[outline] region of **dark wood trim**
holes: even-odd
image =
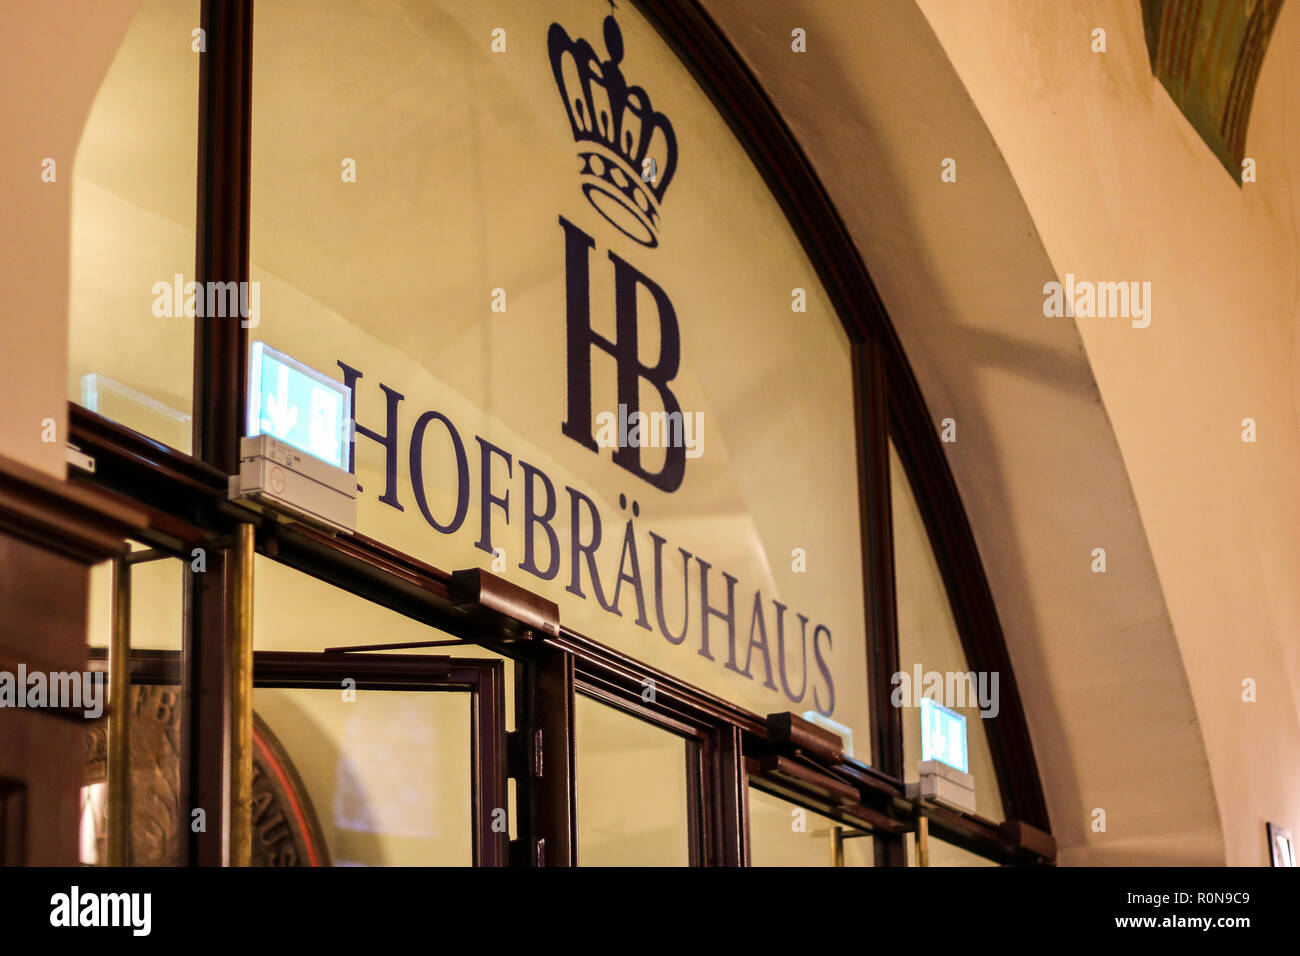
[[[188,556],[191,547],[203,545],[214,535],[213,527],[228,533],[233,523],[219,514],[224,503],[220,495],[225,486],[225,476],[216,469],[74,403],[68,403],[70,439],[96,462],[95,474],[69,476],[70,486],[93,489],[108,499],[143,512],[147,520],[134,536],[150,545]]]
[[[124,540],[146,526],[146,516],[140,508],[114,500],[96,488],[73,485],[10,458],[0,456],[0,531],[88,565],[126,552],[129,548]]]
[[[575,676],[573,656],[564,650],[538,645],[516,672],[516,720],[519,739],[525,752],[525,772],[517,781],[519,860],[529,866],[574,866],[578,865],[574,728],[575,720]]]
[[[183,812],[180,816],[182,859],[190,866],[224,866],[226,839],[225,807],[229,757],[224,744],[228,724],[229,690],[224,680],[226,619],[223,597],[231,575],[228,551],[214,548],[207,552],[205,572],[195,574],[187,561],[183,577],[183,625],[181,663],[180,777]],[[196,832],[189,826],[191,812],[198,807],[204,809],[207,825],[204,831]]]
[[[902,728],[899,709],[891,706],[892,677],[899,669],[898,635],[896,617],[891,495],[889,479],[888,404],[882,350],[872,341],[857,344],[853,351],[854,379],[859,441],[860,506],[866,603],[865,614],[868,632],[868,672],[872,725],[871,765],[892,778],[902,778],[904,771]]]
[[[888,428],[889,424],[888,388],[883,351],[875,340],[869,339],[853,344],[853,376],[858,442],[862,535],[868,651],[867,655],[873,767],[897,781],[905,777],[902,714],[891,702],[892,677],[899,669]],[[906,866],[904,835],[882,829],[872,842],[876,866]]]
[[[213,466],[135,431],[71,401],[68,406],[70,435],[74,443],[96,460],[95,484],[111,484],[98,460],[97,451],[109,452],[111,462],[119,465],[119,473],[130,477],[130,490],[134,493],[142,484],[146,488],[164,488],[173,495],[196,494],[207,496],[213,491],[225,489],[225,474]],[[144,480],[148,476],[157,476],[153,483]]]
[[[503,662],[488,658],[454,659],[449,656],[311,652],[254,651],[254,684],[258,687],[338,689],[343,678],[355,679],[358,689],[385,690],[417,690],[478,691],[490,680],[492,667],[504,667]]]
[[[356,679],[358,689],[475,691],[486,685],[492,665],[503,666],[503,662],[489,658],[453,658],[449,656],[313,652],[256,651],[254,655],[254,683],[255,687],[338,689],[343,678]],[[145,684],[176,684],[181,672],[181,652],[161,649],[134,649],[131,656],[130,669],[132,683]],[[91,671],[105,672],[107,655],[104,647],[89,648]]]
[[[201,23],[206,35],[206,50],[200,54],[198,153],[196,283],[249,281],[252,44],[253,0],[202,0]],[[248,333],[240,317],[199,316],[195,319],[193,414],[193,447],[195,456],[229,475],[238,470],[239,440],[242,435]]]
[[[789,776],[764,770],[764,762],[754,758],[746,758],[747,778],[751,787],[795,805],[804,807],[854,829],[871,833],[875,841],[887,836],[900,838],[911,825],[865,804],[845,804],[829,798],[814,787]]]
[[[0,670],[12,675],[25,668],[30,672],[80,672],[85,670],[90,565],[128,552],[128,540],[146,521],[141,509],[115,501],[99,489],[83,487],[0,455]],[[84,729],[90,725],[82,709],[0,707],[0,865],[74,866],[77,862],[77,828],[84,771]]]
[[[505,695],[508,691],[503,660],[481,659],[478,686],[472,698],[472,740],[474,860],[477,866],[506,866],[509,862],[509,828],[497,829],[497,810],[502,811],[508,819],[509,809],[505,744],[508,731],[505,714]]]
[[[560,637],[553,642],[572,653],[584,687],[601,688],[608,697],[622,700],[624,708],[646,719],[669,726],[701,728],[729,725],[751,734],[765,735],[765,719],[717,696],[701,690],[663,671],[645,664],[625,654],[562,626]],[[644,680],[653,680],[656,699],[652,705],[641,702],[640,695]]]
[[[207,44],[200,56],[195,280],[202,286],[207,282],[247,282],[249,273],[252,30],[252,0],[202,0],[200,16]],[[196,834],[188,827],[188,812],[182,814],[182,845],[190,865],[222,865],[230,842],[223,808],[229,805],[232,770],[227,728],[231,727],[232,696],[226,664],[236,589],[233,558],[228,550],[210,549],[207,571],[186,576],[182,669],[181,782],[184,808],[205,807],[209,824],[206,832]],[[195,318],[192,446],[209,482],[219,475],[216,491],[224,497],[224,476],[238,471],[239,443],[243,430],[247,333],[239,316],[200,316]]]
[[[697,743],[703,741],[708,734],[705,730],[683,719],[670,708],[663,708],[646,703],[639,698],[633,700],[615,684],[605,681],[602,676],[585,675],[582,668],[578,668],[575,690],[582,695],[628,715],[645,721],[667,732]]]
[[[712,733],[708,749],[708,782],[711,786],[710,829],[714,842],[710,863],[715,866],[734,867],[750,865],[750,847],[748,790],[749,782],[743,750],[743,735],[740,729],[730,724],[723,724]]]
[[[706,743],[695,739],[686,739],[684,748],[687,806],[688,850],[688,862],[690,866],[707,866],[712,863],[711,828],[711,802],[708,797],[708,772],[706,768],[707,756]]]

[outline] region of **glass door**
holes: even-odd
[[[576,698],[576,809],[579,862],[587,866],[686,866],[699,863],[697,791],[700,786],[700,749],[695,739],[581,694]]]
[[[261,652],[254,654],[252,856],[253,866],[505,865],[512,817],[505,775],[505,666],[502,660],[421,655]],[[135,651],[132,656],[131,757],[131,864],[174,866],[179,860],[180,807],[178,654],[165,651]],[[105,861],[107,821],[105,725],[89,730],[89,765],[82,826],[82,861],[90,865]],[[188,808],[192,822],[207,825],[206,812],[199,818]]]
[[[511,660],[305,575],[259,557],[253,658],[251,828],[253,866],[396,865],[506,865],[514,822],[513,795],[507,781],[506,744],[514,668]],[[111,633],[125,627],[130,647],[125,772],[126,810],[116,818],[109,799],[112,738],[107,707],[86,725],[86,769],[80,837],[81,859],[85,864],[178,865],[189,835],[222,827],[223,806],[186,806],[181,774],[183,700],[180,634],[185,623],[181,584],[198,570],[176,558],[137,548],[126,571],[99,567],[92,581],[89,643],[93,669],[100,672],[104,701],[113,698],[107,650]],[[124,851],[109,852],[110,832],[123,832]],[[425,645],[389,653],[388,643]],[[361,649],[334,647],[360,639]]]
[[[277,727],[276,737],[254,743],[253,854],[269,854],[286,833],[267,801],[287,781],[276,779],[273,741],[278,740],[283,755],[293,755],[294,768],[314,809],[325,853],[335,865],[505,865],[510,822],[505,772],[505,666],[502,660],[395,654],[255,652],[254,661],[254,709],[267,727]],[[257,774],[258,760],[266,761],[267,773]]]

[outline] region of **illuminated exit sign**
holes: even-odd
[[[922,761],[938,761],[964,774],[969,772],[968,759],[966,717],[939,704],[929,697],[923,697],[920,702],[920,709],[922,725]]]
[[[259,342],[252,344],[249,373],[247,435],[251,437],[266,434],[338,468],[348,470],[350,465],[349,427],[351,418],[351,392],[345,385]]]

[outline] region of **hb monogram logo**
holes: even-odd
[[[609,58],[602,62],[588,41],[571,39],[564,27],[552,22],[548,32],[548,49],[555,81],[564,103],[581,164],[582,192],[593,208],[621,233],[649,248],[658,246],[659,209],[677,166],[677,142],[671,125],[663,114],[655,111],[644,88],[628,85],[619,66],[624,54],[622,33],[612,14],[604,19],[604,39]],[[630,409],[639,415],[640,382],[647,382],[657,391],[669,434],[675,424],[678,439],[683,435],[683,410],[669,386],[680,367],[680,333],[674,309],[664,289],[611,250],[607,255],[614,268],[615,338],[611,341],[591,327],[590,252],[596,246],[594,239],[562,216],[558,217],[565,234],[567,361],[567,413],[561,433],[599,454],[600,446],[593,435],[592,392],[592,349],[600,349],[617,363],[617,399],[621,414]],[[642,465],[640,444],[621,441],[611,456],[614,463],[663,491],[674,492],[683,482],[687,454],[683,441],[667,444],[661,470],[651,473]],[[638,351],[638,285],[648,292],[658,314],[660,353],[655,365],[645,364]]]

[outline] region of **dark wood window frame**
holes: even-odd
[[[225,720],[221,657],[226,593],[233,585],[226,554],[236,524],[255,523],[257,552],[387,607],[516,660],[516,724],[508,755],[518,784],[517,841],[509,848],[510,863],[537,865],[575,864],[573,701],[579,691],[693,740],[699,775],[692,774],[692,862],[708,865],[748,864],[748,791],[751,781],[830,817],[873,832],[878,865],[905,865],[904,836],[924,813],[932,835],[1002,862],[1039,863],[1050,825],[1023,708],[974,538],[924,399],[882,303],[851,238],[798,144],[743,61],[704,11],[691,0],[636,0],[726,119],[786,213],[840,316],[851,341],[857,427],[873,766],[855,760],[824,767],[814,756],[772,741],[764,719],[562,626],[559,635],[536,638],[455,603],[450,574],[361,534],[333,536],[302,525],[279,525],[226,500],[226,476],[238,468],[248,334],[237,322],[196,319],[193,458],[71,403],[69,408],[71,439],[96,459],[96,474],[77,478],[146,511],[151,523],[141,540],[188,562],[192,547],[208,549],[208,572],[187,575],[181,678],[186,698],[182,736],[182,789],[207,801],[224,798],[220,728]],[[914,488],[971,668],[1000,672],[1001,714],[988,733],[1007,822],[916,804],[904,794],[901,713],[890,705],[890,676],[898,670],[888,452],[891,434]],[[196,281],[248,281],[253,0],[203,0],[202,17],[208,52],[200,54]],[[189,834],[185,857],[192,866],[220,861],[222,833]],[[827,796],[815,782],[827,778],[858,793],[857,803]],[[655,700],[640,699],[646,678],[655,680]]]

